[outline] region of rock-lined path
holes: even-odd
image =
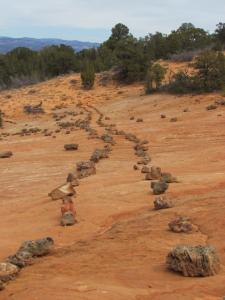
[[[150,128],[150,123],[145,114],[140,124],[128,119],[122,121],[121,116],[107,113],[99,121],[99,114],[94,108],[85,105],[81,115],[70,116],[77,108],[69,107],[67,116],[58,122],[67,122],[70,117],[76,122],[78,118],[85,119],[92,111],[91,127],[96,130],[99,137],[109,134],[116,142],[109,154],[109,158],[102,159],[96,165],[96,175],[82,179],[79,186],[75,188],[77,193],[75,200],[78,223],[72,227],[64,228],[60,226],[60,211],[61,201],[53,201],[46,195],[52,190],[66,181],[67,175],[75,170],[77,162],[90,159],[96,149],[104,149],[105,142],[100,138],[94,138],[96,131],[91,138],[89,131],[81,130],[75,126],[73,130],[66,128],[57,133],[55,139],[50,135],[38,137],[27,136],[20,138],[29,146],[29,138],[38,142],[31,147],[30,162],[36,158],[36,163],[31,167],[25,162],[26,170],[30,170],[29,175],[22,172],[18,178],[19,160],[22,156],[20,145],[12,145],[14,156],[10,158],[16,176],[6,170],[5,186],[10,186],[7,178],[11,179],[11,185],[14,195],[5,193],[7,201],[3,202],[3,213],[2,224],[17,223],[23,226],[25,232],[17,238],[15,234],[15,227],[6,231],[14,242],[11,246],[3,244],[2,258],[15,252],[22,240],[44,236],[53,236],[56,242],[55,252],[50,256],[36,261],[34,265],[22,271],[17,280],[12,282],[0,295],[0,299],[42,299],[45,294],[48,300],[55,299],[101,299],[173,299],[174,295],[183,299],[215,299],[224,294],[224,267],[216,277],[205,278],[199,286],[199,279],[185,279],[166,270],[165,256],[179,243],[197,245],[216,244],[224,264],[222,245],[219,236],[223,229],[222,220],[218,223],[218,231],[214,230],[214,218],[219,219],[223,205],[223,187],[221,186],[208,192],[206,197],[200,187],[196,195],[191,192],[194,186],[183,174],[192,168],[188,165],[182,170],[174,166],[174,161],[169,143],[164,152],[160,148],[165,147],[165,142],[156,142],[155,134],[144,134],[144,129]],[[144,181],[146,174],[154,175],[151,169],[147,170],[137,163],[143,157],[136,156],[134,147],[138,144],[124,138],[124,134],[118,134],[114,130],[132,133],[142,141],[148,137],[149,144],[147,152],[152,160],[149,166],[161,167],[161,173],[172,172],[179,182],[170,184],[166,194],[173,202],[173,207],[156,211],[153,203],[156,197],[152,194],[149,181]],[[191,221],[199,230],[190,234],[169,232],[168,224],[178,216],[191,217]],[[65,151],[63,146],[70,143],[78,143],[80,148],[75,152]],[[47,152],[51,154],[43,161],[48,166],[39,167]],[[111,128],[102,126],[101,122],[109,125],[115,122],[117,126]],[[109,136],[103,136],[104,141],[110,141]],[[27,199],[21,208],[20,204],[23,198]],[[210,206],[211,219],[207,211]],[[55,122],[54,130],[59,130]],[[37,172],[31,172],[35,166]],[[11,163],[4,161],[4,166]],[[185,163],[177,162],[177,166]],[[134,170],[135,164],[139,170]],[[184,157],[182,153],[178,157]],[[162,134],[158,137],[166,136]],[[202,178],[197,182],[202,182]]]

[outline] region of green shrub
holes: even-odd
[[[223,53],[218,51],[219,52],[215,51],[209,50],[200,54],[196,59],[194,66],[197,72],[198,83],[199,85],[198,89],[205,91],[209,91],[220,90],[224,88],[225,84],[225,57]]]
[[[159,90],[159,89],[161,86],[166,74],[166,68],[157,63],[156,63],[152,65],[148,68],[145,84],[145,91],[147,95],[155,90]]]
[[[90,89],[94,86],[95,78],[95,72],[93,64],[89,62],[85,62],[83,69],[81,73],[81,77],[82,85],[84,89]]]

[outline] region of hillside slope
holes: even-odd
[[[13,151],[14,155],[9,159],[1,160],[1,185],[0,200],[1,225],[0,238],[1,242],[0,257],[2,259],[15,252],[23,240],[52,236],[55,241],[55,251],[49,256],[35,260],[34,264],[21,271],[20,276],[14,281],[9,283],[4,291],[0,292],[0,300],[100,300],[123,300],[127,299],[142,300],[218,300],[225,296],[225,251],[224,231],[225,187],[224,149],[225,145],[225,108],[221,105],[215,110],[207,111],[205,107],[222,96],[216,94],[193,96],[174,96],[165,94],[143,95],[142,86],[136,85],[126,87],[111,85],[104,87],[97,84],[93,91],[82,91],[78,75],[65,76],[30,87],[1,93],[0,100],[5,122],[4,129],[0,129],[1,137],[0,151],[7,150]],[[89,139],[86,131],[75,129],[66,134],[66,130],[55,132],[58,128],[52,114],[64,115],[64,121],[73,121],[86,115],[86,110],[79,116],[72,116],[69,112],[79,112],[80,108],[75,107],[79,101],[92,114],[91,124],[101,136],[105,129],[97,124],[98,114],[95,107],[111,119],[103,121],[108,124],[115,123],[118,129],[133,133],[139,138],[149,140],[149,153],[152,159],[151,165],[160,166],[163,170],[176,175],[180,182],[171,184],[167,194],[174,201],[175,207],[158,212],[153,209],[154,197],[150,189],[150,182],[144,180],[144,175],[140,171],[133,171],[133,165],[137,162],[132,143],[121,136],[114,136],[116,143],[109,158],[101,161],[97,166],[97,174],[81,181],[75,201],[79,223],[72,227],[64,228],[60,226],[60,201],[53,201],[47,196],[50,191],[64,182],[68,172],[72,171],[79,160],[89,158],[95,148],[104,146],[101,139]],[[211,244],[216,247],[220,255],[222,267],[218,275],[206,278],[186,278],[168,271],[165,266],[166,255],[177,244],[203,245]],[[191,234],[173,233],[168,230],[168,223],[178,215],[187,215],[200,230]],[[23,105],[28,104],[38,104],[41,100],[46,113],[40,116],[31,116],[23,114]],[[29,135],[13,135],[25,128],[40,128],[42,132]],[[65,143],[79,143],[79,151],[66,153],[63,148]],[[49,136],[44,135],[44,129],[53,134]],[[136,118],[143,118],[143,122],[136,122]],[[169,122],[176,117],[178,122]],[[166,118],[162,119],[160,114],[165,114]]]
[[[28,37],[22,38],[18,38],[0,37],[0,53],[6,53],[18,47],[26,47],[36,51],[40,50],[46,46],[57,45],[63,44],[71,47],[78,52],[84,49],[95,48],[96,48],[100,45],[98,43],[86,42],[79,41],[75,40],[69,41],[70,40],[54,39],[44,39],[26,38]]]

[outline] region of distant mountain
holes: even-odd
[[[83,42],[75,40],[71,40],[53,39],[46,39],[24,38],[18,38],[0,37],[0,53],[6,53],[17,47],[26,47],[36,51],[41,49],[47,46],[64,44],[70,46],[75,50],[78,52],[84,49],[95,48],[96,48],[100,45],[97,43],[87,42]]]

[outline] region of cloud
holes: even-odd
[[[4,0],[0,0],[0,33],[10,31],[17,33],[16,29],[27,28],[28,33],[30,28],[39,28],[40,32],[47,31],[46,35],[54,29],[61,28],[60,32],[64,31],[63,35],[67,36],[67,30],[82,28],[88,38],[88,29],[90,32],[90,38],[94,32],[95,34],[100,33],[99,40],[105,38],[105,32],[109,33],[112,26],[119,22],[127,24],[133,33],[138,36],[157,31],[168,32],[177,27],[184,22],[191,22],[198,26],[203,27],[209,30],[213,30],[218,22],[223,20],[223,16],[225,9],[225,0],[217,0],[216,4],[210,0],[128,0],[56,0],[40,0],[36,1],[30,0],[25,0],[13,1],[12,6]]]

